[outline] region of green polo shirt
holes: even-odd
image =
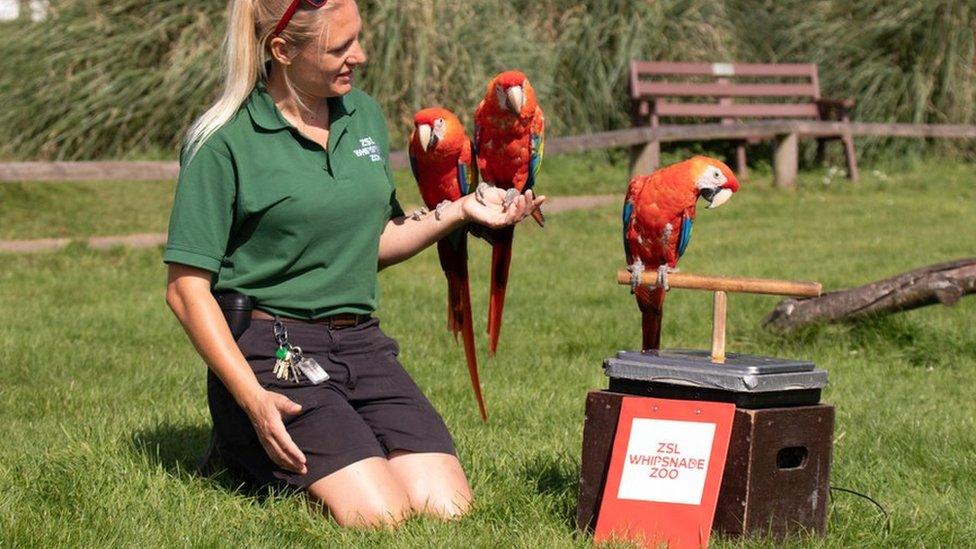
[[[358,88],[341,97],[329,98],[330,126],[328,150],[302,135],[283,118],[263,84],[259,84],[229,122],[210,137],[191,160],[182,159],[163,261],[188,265],[213,272],[213,290],[236,290],[253,297],[262,310],[309,320],[340,313],[372,313],[378,305],[377,272],[379,237],[389,219],[404,215],[396,197],[389,162],[388,131],[378,103]]]

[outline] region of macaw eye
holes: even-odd
[[[443,127],[445,123],[444,119],[440,118],[439,118],[434,121],[434,127],[437,128],[441,128]]]
[[[716,170],[714,171],[713,172],[713,177],[717,179],[720,179],[721,175],[720,171]]]

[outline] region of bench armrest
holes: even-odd
[[[849,119],[849,113],[855,105],[854,99],[844,98],[846,99],[819,99],[815,101],[820,111],[820,118],[823,120],[845,120]]]

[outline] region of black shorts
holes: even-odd
[[[219,452],[231,467],[242,470],[261,486],[275,485],[302,490],[319,479],[357,461],[370,457],[385,457],[394,450],[456,454],[453,441],[443,420],[397,360],[399,345],[380,330],[378,319],[374,317],[359,325],[343,328],[330,328],[326,325],[286,322],[289,342],[324,367],[330,378],[319,385],[312,385],[306,378],[279,380],[273,374],[277,345],[274,337],[272,321],[255,319],[237,342],[262,387],[286,396],[302,406],[300,414],[284,419],[285,429],[306,457],[307,474],[302,475],[283,469],[272,462],[261,445],[249,419],[216,375],[208,373],[208,400]]]

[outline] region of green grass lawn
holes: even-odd
[[[587,547],[591,539],[573,530],[585,392],[603,386],[602,358],[639,345],[639,317],[629,291],[614,284],[614,271],[623,266],[618,206],[550,215],[545,230],[527,224],[518,231],[499,355],[490,361],[482,351],[482,377],[491,423],[480,424],[461,354],[444,326],[445,287],[433,250],[381,273],[383,330],[400,341],[402,361],[447,420],[478,502],[472,514],[456,525],[416,519],[397,532],[347,532],[308,512],[301,497],[256,497],[234,491],[227,478],[201,479],[190,472],[209,435],[203,365],[163,301],[165,273],[159,249],[95,251],[76,245],[55,253],[0,256],[0,465],[0,545],[137,546],[206,545],[277,546],[314,545]],[[863,323],[816,328],[783,338],[764,333],[758,323],[777,301],[773,297],[731,295],[729,318],[729,350],[811,360],[831,374],[823,399],[837,407],[832,484],[870,494],[891,513],[890,534],[872,504],[842,493],[831,501],[827,538],[795,540],[795,546],[964,546],[976,536],[976,406],[972,398],[976,368],[976,299],[964,299],[954,308],[932,307]],[[686,272],[819,280],[828,289],[856,285],[929,263],[973,255],[976,186],[969,165],[931,163],[901,175],[867,173],[858,186],[836,177],[825,186],[823,172],[805,173],[797,191],[772,190],[764,176],[748,182],[730,203],[717,211],[700,210],[694,240],[681,265]],[[2,238],[48,236],[70,229],[86,235],[164,229],[169,188],[131,185],[104,198],[92,185],[1,187]],[[707,348],[712,298],[706,293],[675,290],[667,297],[664,346]],[[554,158],[547,166],[551,187],[579,193],[620,192],[613,165],[580,174],[581,167]],[[478,348],[484,349],[488,247],[474,242],[471,258]],[[131,192],[146,192],[143,214],[119,211],[123,225],[100,209],[109,201],[118,209]],[[716,540],[715,547],[772,546],[772,541]],[[553,174],[592,179],[593,188],[579,188]],[[41,203],[37,216],[7,217],[25,205]]]

